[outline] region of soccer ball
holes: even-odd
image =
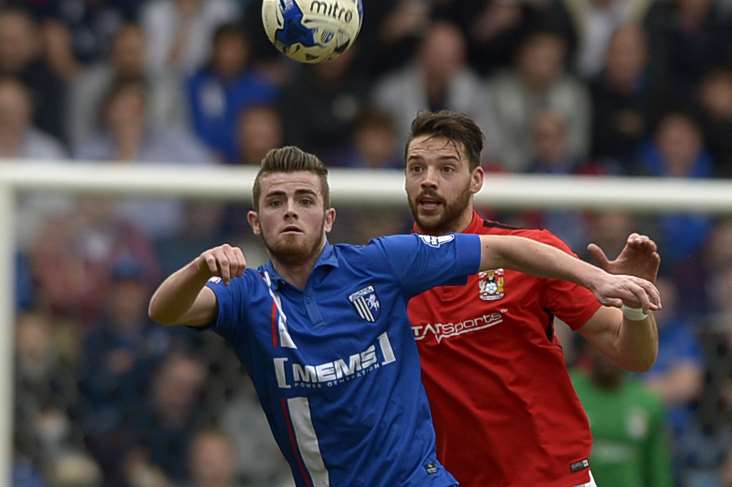
[[[346,51],[352,45],[360,30],[363,17],[362,0],[263,0],[262,9],[262,18],[265,31],[269,39],[278,50],[293,60],[304,63],[317,63],[335,58]]]

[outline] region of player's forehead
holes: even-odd
[[[452,140],[441,136],[421,135],[412,140],[407,148],[407,163],[411,160],[427,160],[454,159],[459,161],[466,159],[464,145],[460,142]]]
[[[300,193],[311,193],[322,196],[322,190],[320,180],[320,176],[312,172],[306,171],[298,171],[294,172],[276,172],[267,174],[262,177],[260,182],[263,196],[278,194],[293,195]]]

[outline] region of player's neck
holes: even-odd
[[[300,290],[304,290],[310,275],[314,266],[321,254],[326,242],[324,239],[321,247],[303,262],[295,264],[282,262],[274,256],[270,256],[273,265],[278,274],[290,284]]]
[[[452,225],[451,232],[456,233],[461,233],[465,231],[470,225],[473,219],[474,209],[472,201],[465,209],[461,214],[459,218],[455,220],[454,224]]]

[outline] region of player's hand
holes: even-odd
[[[660,293],[654,284],[647,280],[635,276],[623,275],[614,275],[606,272],[601,274],[597,281],[591,287],[600,302],[605,306],[620,307],[624,304],[630,307],[637,308],[641,308],[646,312],[659,310],[662,306]]]
[[[242,275],[246,268],[246,261],[243,253],[241,249],[227,244],[226,244],[204,251],[194,262],[198,271],[207,273],[209,277],[219,276],[227,285],[231,279]]]
[[[628,238],[625,246],[618,257],[610,262],[605,253],[598,245],[591,243],[587,248],[589,252],[594,258],[602,269],[612,274],[625,274],[640,277],[649,281],[655,284],[661,260],[656,243],[647,236],[633,233]]]

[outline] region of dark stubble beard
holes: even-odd
[[[469,190],[469,186],[467,184],[464,189],[460,191],[457,198],[453,201],[448,203],[444,198],[440,197],[434,192],[428,191],[424,191],[420,193],[413,199],[408,196],[408,201],[412,215],[420,231],[425,234],[438,236],[461,230],[454,228],[463,213],[469,205],[472,195]],[[420,219],[417,202],[422,196],[428,196],[439,199],[442,203],[443,209],[442,215],[436,223],[430,224]]]
[[[324,218],[318,231],[318,238],[309,246],[307,241],[294,245],[283,242],[272,244],[265,239],[262,239],[266,248],[272,259],[289,266],[297,266],[305,263],[321,250],[324,238],[323,232],[325,221]]]

